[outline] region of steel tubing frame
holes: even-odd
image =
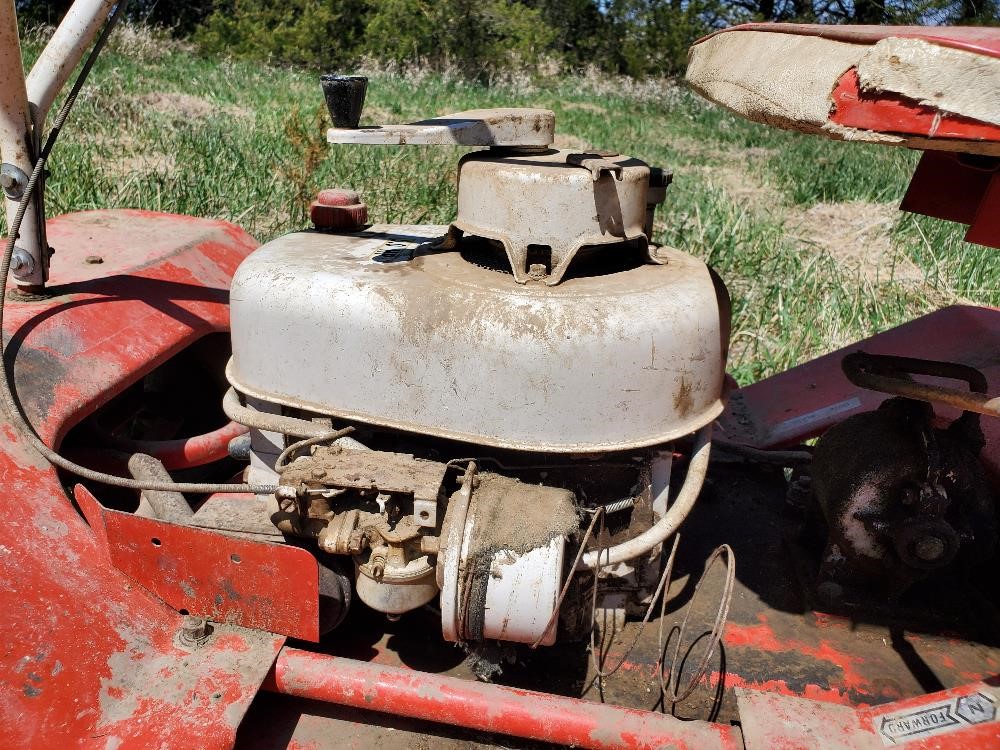
[[[743,748],[742,736],[736,727],[700,721],[684,721],[668,715],[503,686],[473,682],[452,677],[304,651],[285,647],[280,653],[263,687],[272,692],[482,731],[597,750],[627,749],[642,750],[666,747],[694,750],[735,750]]]
[[[15,0],[0,0],[0,159],[26,176],[32,172],[46,115],[52,104],[94,38],[114,4],[114,0],[76,0],[65,15],[26,79],[22,61],[16,13]],[[17,259],[21,266],[13,268],[17,285],[28,292],[40,289],[48,279],[49,252],[45,234],[44,201],[44,180],[36,188],[33,200],[22,221],[16,246],[24,254]],[[14,192],[4,196],[8,227],[17,211],[19,196]]]
[[[33,168],[36,154],[36,143],[23,70],[15,4],[15,0],[0,0],[0,158],[7,169],[14,168],[20,171],[19,187],[22,191]],[[20,287],[38,288],[45,284],[48,274],[48,254],[44,231],[44,214],[40,190],[35,190],[35,197],[24,216],[15,247],[31,258],[19,258],[21,268],[14,267],[14,275]],[[18,208],[20,193],[5,190],[4,200],[8,227],[10,227]]]

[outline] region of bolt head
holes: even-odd
[[[190,615],[186,615],[182,622],[179,634],[179,639],[181,643],[190,646],[198,645],[206,640],[211,631],[208,623],[204,618]]]
[[[532,264],[529,268],[528,275],[531,278],[536,280],[545,278],[548,275],[545,264]]]
[[[17,247],[11,255],[10,267],[15,276],[25,276],[31,274],[34,269],[34,261],[31,255],[27,253],[24,249]]]
[[[207,623],[204,618],[188,615],[183,618],[182,629],[185,634],[196,637],[200,637],[204,635],[207,627]]]
[[[85,262],[88,264],[101,264],[105,261],[102,256],[94,255],[90,255],[85,258]]]
[[[315,479],[322,479],[326,477],[327,473],[325,469],[321,467],[317,467],[312,470],[311,475]]]
[[[914,553],[918,558],[927,562],[932,562],[939,559],[945,552],[947,546],[943,540],[934,536],[926,536],[918,540],[914,546]]]
[[[17,180],[15,175],[7,172],[0,172],[0,186],[5,190],[10,190],[17,185]]]

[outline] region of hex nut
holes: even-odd
[[[189,646],[196,646],[205,642],[211,633],[211,629],[207,621],[201,617],[190,615],[186,615],[183,620],[178,636],[178,640],[183,644]]]
[[[28,276],[34,271],[35,266],[34,259],[27,251],[22,248],[15,248],[10,261],[10,268],[14,275],[19,277]]]

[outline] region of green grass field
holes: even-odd
[[[675,180],[659,213],[656,239],[708,260],[726,280],[734,300],[732,372],[744,384],[952,302],[1000,304],[1000,253],[961,242],[963,228],[899,213],[895,209],[918,155],[903,150],[826,141],[749,124],[707,103],[670,81],[637,82],[586,75],[548,79],[511,79],[487,88],[441,74],[372,70],[364,121],[405,121],[462,109],[503,105],[547,107],[557,112],[558,146],[612,148],[674,171]],[[329,148],[324,137],[327,120],[317,73],[203,58],[143,30],[125,27],[100,60],[51,159],[48,201],[49,214],[104,207],[134,207],[221,218],[240,224],[262,241],[305,225],[307,200],[322,186],[351,186],[364,192],[373,221],[448,223],[455,209],[455,166],[462,149],[439,147]],[[24,43],[29,62],[41,48],[37,32]]]

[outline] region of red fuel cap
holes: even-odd
[[[359,193],[355,191],[346,189],[323,189],[317,196],[310,206],[310,217],[316,229],[325,229],[352,231],[362,228],[367,222],[367,205],[361,201]]]

